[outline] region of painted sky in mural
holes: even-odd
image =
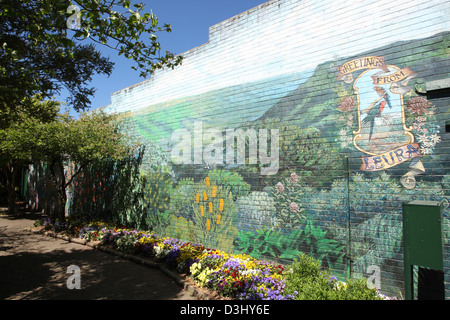
[[[240,24],[239,27],[227,28],[233,21],[227,21],[211,26],[209,43],[184,53],[185,58],[183,65],[173,70],[157,72],[153,78],[148,80],[148,85],[141,84],[143,88],[140,95],[129,96],[128,99],[133,101],[133,111],[170,100],[182,98],[228,87],[294,73],[301,73],[304,81],[312,75],[317,65],[325,61],[331,61],[339,57],[352,56],[358,52],[363,52],[392,43],[417,38],[416,32],[411,32],[411,25],[414,30],[420,30],[420,38],[450,29],[450,25],[444,7],[445,0],[425,1],[421,0],[396,2],[395,8],[373,2],[365,5],[365,14],[361,14],[355,1],[337,1],[333,0],[319,1],[305,0],[287,10],[273,12],[261,10],[250,15],[243,13],[237,17],[241,19],[249,18],[257,20],[258,28],[254,28],[252,21]],[[124,107],[118,95],[113,95],[110,109],[121,112]],[[428,22],[433,19],[433,28],[429,27]],[[360,41],[361,35],[370,40]],[[283,36],[278,35],[279,30],[283,30]],[[128,89],[123,89],[122,94],[127,94]],[[395,20],[395,27],[388,22]],[[406,12],[399,16],[398,11]],[[285,38],[293,39],[286,43]],[[214,49],[214,54],[210,54],[210,50]],[[279,18],[273,19],[274,13]],[[276,6],[272,6],[272,10],[276,10]],[[133,91],[141,91],[138,87]],[[176,87],[176,92],[170,89]],[[380,38],[380,34],[387,35]]]

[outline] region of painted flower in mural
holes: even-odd
[[[412,114],[416,113],[419,116],[423,114],[429,106],[429,104],[428,100],[422,97],[415,97],[408,101],[407,106],[408,111]]]
[[[275,188],[277,189],[275,190],[279,193],[282,193],[284,191],[284,187],[282,183],[280,182],[278,182]]]
[[[290,180],[292,183],[297,183],[299,181],[298,176],[296,173],[291,173]]]
[[[422,148],[421,150],[423,154],[432,154],[434,148],[437,143],[441,142],[441,139],[439,135],[435,133],[433,134],[425,134],[427,133],[420,135],[419,134],[418,139]]]
[[[293,202],[292,202],[289,207],[292,212],[298,212],[300,208],[299,207],[297,203]]]
[[[339,109],[343,112],[348,112],[352,110],[356,107],[356,104],[353,98],[346,96],[348,97],[343,97],[340,103],[339,104]]]

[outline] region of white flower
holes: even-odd
[[[422,155],[423,154],[432,154],[432,148],[428,147],[425,147],[421,148]]]
[[[437,135],[439,134],[436,133],[434,134],[433,135],[429,137],[430,142],[434,144],[434,145],[440,142],[441,142],[441,137]]]
[[[416,117],[416,121],[421,122],[425,122],[426,121],[426,117],[421,116],[417,116],[419,117]]]
[[[245,276],[248,275],[257,275],[261,273],[262,271],[258,269],[250,269],[246,270],[243,270],[239,271],[240,274]]]

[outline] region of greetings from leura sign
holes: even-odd
[[[405,119],[404,95],[411,91],[409,81],[417,75],[407,67],[403,68],[387,64],[383,56],[367,56],[348,61],[337,68],[338,74],[336,80],[343,82],[346,92],[350,93],[347,100],[347,108],[340,108],[345,112],[357,112],[357,116],[348,118],[358,122],[353,126],[359,128],[352,131],[352,142],[355,148],[365,154],[361,159],[361,171],[377,171],[391,168],[405,162],[410,161],[410,171],[402,177],[401,182],[406,188],[413,188],[415,184],[414,176],[425,171],[421,162],[422,152],[412,132],[413,128],[407,126]],[[352,105],[348,102],[357,100]]]

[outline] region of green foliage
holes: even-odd
[[[276,210],[277,227],[286,230],[290,230],[300,228],[301,224],[305,222],[306,218],[303,207],[301,207],[302,203],[301,201],[303,193],[302,185],[296,173],[291,173],[291,176],[282,182],[278,182],[275,187],[270,188],[271,194],[274,197]]]
[[[63,217],[66,200],[66,190],[76,176],[80,173],[83,168],[92,163],[108,159],[117,160],[123,159],[133,154],[138,146],[129,143],[127,134],[119,132],[117,127],[118,115],[112,114],[107,114],[100,110],[81,114],[80,119],[74,119],[67,113],[59,113],[61,104],[53,100],[42,101],[42,97],[39,95],[30,99],[24,100],[20,107],[22,111],[10,117],[11,121],[6,129],[0,128],[1,143],[0,143],[1,165],[7,164],[12,168],[19,169],[19,164],[44,161],[49,177],[46,189],[56,191],[47,196],[48,206],[48,214]],[[65,171],[65,167],[71,161],[76,164],[71,171]],[[36,111],[36,115],[31,115],[30,111]],[[30,110],[23,109],[29,105]]]
[[[233,196],[234,201],[239,197],[247,195],[251,191],[251,186],[243,180],[242,176],[238,173],[227,171],[220,169],[215,169],[207,174],[210,180],[210,183],[214,185],[218,185],[229,188]]]
[[[282,235],[280,231],[275,231],[266,227],[261,229],[247,232],[242,230],[238,231],[236,245],[236,251],[243,253],[248,254],[257,259],[270,258],[274,259],[278,258],[281,252],[280,249],[282,239]],[[296,254],[299,251],[295,251]]]
[[[70,210],[72,214],[92,219],[104,219],[122,225],[145,227],[145,223],[146,213],[144,203],[144,193],[143,189],[144,185],[140,170],[139,171],[143,150],[139,148],[137,154],[138,155],[119,160],[113,160],[111,159],[92,163],[83,167],[78,175],[74,177],[70,190],[72,199]]]
[[[142,178],[145,210],[146,212],[145,225],[157,233],[161,233],[169,223],[169,215],[170,197],[173,187],[173,183],[171,175],[161,171],[155,172],[147,172]]]
[[[293,263],[285,270],[286,280],[286,286],[285,290],[287,294],[292,294],[296,293],[295,300],[380,300],[376,291],[367,287],[366,280],[360,279],[351,279],[346,283],[342,283],[332,276],[328,270],[323,270],[319,261],[305,254],[301,253],[297,257]]]
[[[30,98],[24,98],[16,108],[15,113],[10,110],[0,110],[0,158],[3,163],[11,160],[11,159],[28,162],[32,161],[42,145],[43,133],[43,128],[53,122],[60,121],[61,117],[59,113],[61,106],[60,102],[53,100],[43,100],[41,95],[37,95]]]
[[[334,147],[332,143],[322,136],[320,131],[316,128],[305,128],[296,124],[295,122],[291,122],[289,125],[285,125],[281,128],[280,133],[281,146],[280,151],[280,168],[295,168],[305,176],[309,185],[316,186],[320,186],[329,181],[331,177],[337,175],[337,170],[342,169],[342,158]]]
[[[193,209],[192,205],[195,198],[194,180],[190,178],[181,179],[173,190],[170,197],[170,212],[176,216],[191,220],[193,219]]]
[[[192,199],[191,205],[193,209],[193,220],[195,228],[195,241],[209,247],[216,248],[223,250],[231,250],[234,238],[237,232],[235,225],[237,216],[238,208],[234,201],[233,197],[229,187],[225,186],[215,185],[208,177],[203,181],[199,182],[194,185],[194,190],[195,198]]]
[[[184,238],[194,239],[197,242],[206,245],[223,249],[232,247],[232,244],[237,231],[235,224],[237,219],[238,207],[235,202],[236,197],[235,193],[240,196],[248,195],[250,189],[250,185],[246,183],[238,173],[234,173],[218,169],[210,171],[206,178],[196,183],[192,178],[181,179],[175,188],[171,191],[170,198],[170,226],[166,226],[166,230],[170,230],[171,234],[181,232]],[[194,232],[182,230],[188,228],[193,228]],[[178,226],[181,231],[177,230]]]
[[[319,261],[326,266],[331,267],[334,263],[338,262],[342,263],[345,252],[345,247],[338,241],[334,239],[327,237],[327,231],[325,231],[319,227],[314,225],[312,220],[310,218],[306,224],[304,230],[304,242],[300,245],[300,250],[308,253]]]
[[[280,120],[278,105],[275,114],[271,117],[266,117],[250,123],[246,123],[241,127],[244,129],[275,129],[279,131],[279,167],[277,175],[270,176],[260,176],[258,182],[260,189],[277,183],[276,179],[286,178],[289,173],[295,169],[301,180],[306,181],[309,186],[316,187],[320,187],[325,185],[330,182],[333,178],[338,176],[343,167],[343,158],[339,151],[329,137],[322,136],[321,130],[315,127],[316,123],[306,125],[301,121],[308,121],[309,117],[303,117],[305,110],[301,111],[302,115],[297,115],[292,118]],[[329,103],[322,103],[324,109],[329,109]],[[252,166],[246,166],[250,172],[254,172]],[[290,117],[289,112],[284,115]],[[310,104],[312,99],[307,99]]]
[[[331,268],[337,263],[342,263],[345,255],[345,247],[339,241],[327,237],[327,232],[323,230],[318,226],[315,226],[312,220],[308,220],[303,229],[294,229],[287,233],[267,228],[263,228],[259,230],[246,232],[242,231],[238,231],[238,239],[236,242],[236,251],[251,255],[256,258],[260,258],[273,259],[287,261],[292,261],[296,256],[300,252],[306,253],[324,265]]]
[[[167,52],[160,54],[161,46],[156,35],[159,32],[171,32],[171,26],[167,24],[160,26],[157,17],[151,12],[145,12],[143,3],[132,5],[131,1],[98,0],[100,1],[78,0],[73,2],[74,6],[68,7],[73,3],[68,0],[43,0],[39,1],[31,0],[16,1],[12,0],[5,0],[1,2],[0,23],[0,42],[2,46],[0,53],[0,109],[12,109],[25,97],[41,91],[45,98],[50,97],[64,88],[70,92],[69,102],[77,110],[86,110],[89,106],[89,100],[96,90],[87,85],[96,73],[110,75],[114,64],[107,58],[102,56],[93,44],[84,44],[86,39],[109,48],[135,62],[135,69],[139,68],[141,76],[145,77],[157,69],[179,65],[183,57]],[[75,25],[67,24],[73,20],[77,21]]]
[[[192,220],[189,220],[183,217],[178,217],[170,213],[169,219],[169,223],[164,232],[164,235],[191,242],[195,242],[195,229]]]

